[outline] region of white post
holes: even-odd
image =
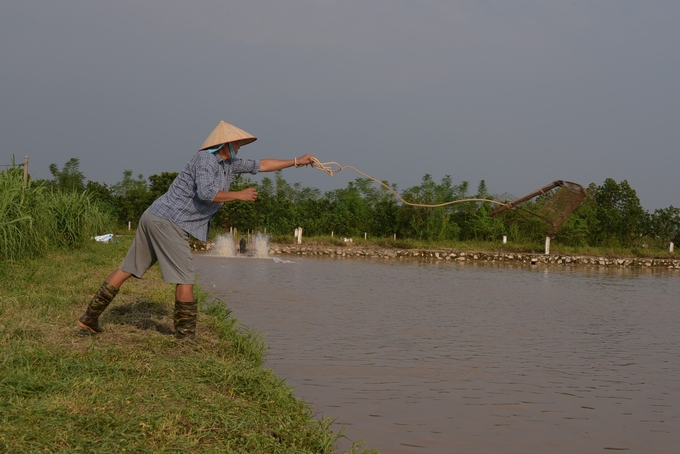
[[[674,249],[674,243],[672,242],[670,242],[669,251],[671,253],[673,253]]]
[[[545,248],[545,255],[548,255],[550,252],[550,237],[546,237]]]
[[[365,241],[367,238],[367,232],[365,232]]]
[[[503,244],[506,244],[507,242],[507,236],[504,235],[503,238]]]
[[[396,241],[396,232],[393,236],[393,240]]]
[[[128,230],[131,230],[131,221],[129,221],[128,224]]]
[[[301,244],[302,240],[302,229],[300,226],[298,229],[298,238],[297,243],[300,244]]]
[[[334,232],[332,230],[331,232],[331,238],[335,237],[334,236]]]

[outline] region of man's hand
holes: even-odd
[[[213,200],[213,202],[218,203],[237,201],[254,202],[258,196],[258,191],[254,188],[250,187],[244,189],[240,191],[219,191]]]
[[[314,158],[314,156],[310,154],[306,154],[301,157],[297,158],[296,159],[296,163],[298,167],[301,166],[311,165],[312,163],[312,158]]]
[[[244,189],[240,191],[238,191],[238,200],[249,202],[253,202],[257,199],[258,195],[258,193],[256,189],[251,187]]]

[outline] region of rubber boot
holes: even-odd
[[[183,338],[195,339],[195,335],[197,315],[198,310],[197,309],[198,305],[196,300],[189,302],[185,302],[175,301],[174,320],[174,326],[176,334],[175,334],[178,339],[185,339]]]
[[[105,281],[101,286],[98,291],[93,297],[87,308],[85,313],[77,322],[80,327],[87,330],[93,334],[98,334],[103,331],[98,322],[99,317],[115,297],[119,290],[107,282]]]

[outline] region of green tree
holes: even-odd
[[[102,212],[110,215],[112,219],[116,219],[116,210],[114,204],[114,199],[110,189],[105,183],[101,183],[88,180],[85,189],[88,194],[89,194],[91,202]]]
[[[85,190],[84,175],[79,168],[79,158],[72,158],[65,163],[61,171],[59,169],[57,165],[53,163],[49,165],[49,170],[53,177],[50,187],[57,190],[67,192],[81,192]]]
[[[377,197],[373,205],[374,216],[373,229],[372,234],[378,237],[390,237],[398,231],[398,223],[397,223],[399,208],[399,204],[397,199],[393,193],[381,185],[378,191]],[[382,182],[391,187],[396,193],[397,185],[390,185],[387,181]]]
[[[149,188],[149,196],[153,201],[167,192],[170,186],[179,174],[178,172],[163,172],[160,174],[155,174],[148,177],[150,183]]]
[[[415,237],[422,240],[457,240],[461,231],[455,219],[456,205],[449,205],[435,208],[404,205],[399,211],[397,218],[401,237]],[[435,183],[430,174],[426,174],[423,178],[420,185],[407,189],[402,195],[403,199],[410,203],[428,205],[437,205],[457,200],[460,188],[453,185],[450,175],[446,175],[439,184]]]
[[[295,197],[295,189],[282,177],[282,171],[275,172],[274,191],[271,207],[272,211],[271,219],[272,223],[271,228],[272,232],[280,234],[288,234],[293,235],[295,228],[300,227],[297,225],[297,215],[293,201]]]
[[[277,233],[272,230],[272,226],[275,225],[274,216],[275,194],[274,183],[270,177],[264,177],[258,187],[258,199],[256,200],[258,219],[258,228],[267,229],[268,232]]]
[[[302,188],[296,186],[295,212],[297,216],[296,219],[298,226],[303,228],[303,231],[310,235],[320,235],[326,233],[325,228],[325,223],[326,219],[323,212],[325,205],[319,189],[306,187]]]
[[[234,201],[223,203],[223,204],[218,212],[213,219],[212,224],[214,228],[226,231],[233,227],[237,229],[240,235],[245,235],[248,230],[255,230],[258,226],[258,215],[255,204],[251,202]],[[256,187],[257,185],[246,176],[237,173],[234,177],[230,186],[229,191],[239,191],[249,187]]]
[[[595,219],[594,212],[594,204],[588,203],[589,199],[587,198],[569,217],[555,235],[555,240],[561,244],[572,246],[584,246],[588,245],[589,233],[589,226]]]
[[[330,191],[327,195],[329,202],[327,205],[330,210],[327,223],[332,231],[339,235],[351,237],[362,235],[370,230],[370,215],[371,211],[367,202],[362,198],[361,189],[363,183],[359,183],[355,182],[349,182],[347,188]]]
[[[88,180],[85,189],[91,196],[91,200],[96,202],[100,202],[106,204],[112,205],[113,201],[112,195],[111,191],[106,184]]]
[[[637,246],[641,241],[645,226],[646,215],[635,192],[625,179],[621,183],[617,183],[609,177],[601,186],[595,187],[591,184],[589,192],[596,206],[596,215],[597,223],[592,227],[591,234],[596,245],[612,245]]]
[[[676,208],[671,205],[669,208],[655,210],[650,219],[650,232],[652,237],[664,245],[668,244],[670,241],[679,246],[680,246],[680,208]]]
[[[126,223],[131,221],[136,222],[152,202],[146,181],[141,173],[134,180],[132,170],[125,170],[121,181],[111,186],[111,193],[113,198],[117,216],[120,222]]]
[[[468,236],[466,239],[485,240],[492,240],[497,239],[503,235],[507,230],[501,217],[489,217],[487,214],[494,210],[496,206],[489,202],[474,201],[462,204],[466,214],[466,223],[465,230]],[[471,198],[492,200],[493,198],[488,189],[485,180],[481,180],[478,185],[477,193]]]

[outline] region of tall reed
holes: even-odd
[[[78,246],[95,235],[102,234],[109,221],[108,216],[100,212],[95,204],[91,202],[90,195],[86,192],[62,192],[46,191],[45,196],[42,200],[40,215],[45,217],[45,225],[52,227],[45,232],[51,245],[60,248],[66,248]]]
[[[23,258],[42,256],[52,249],[77,247],[92,236],[104,232],[112,223],[110,216],[102,213],[92,201],[90,195],[85,192],[62,192],[50,191],[39,185],[30,185],[26,187],[19,166],[0,172],[0,260],[15,260]]]
[[[38,241],[36,237],[36,224],[31,212],[35,194],[25,189],[22,176],[16,167],[0,173],[0,259],[4,260],[11,259],[17,259],[23,256],[30,255],[29,251],[36,248]]]

